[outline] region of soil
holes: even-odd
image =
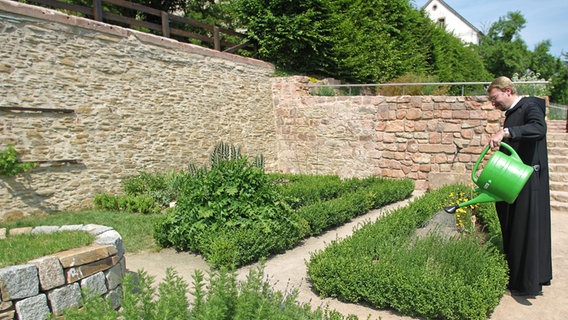
[[[266,262],[264,270],[265,274],[275,290],[284,291],[294,288],[299,291],[298,302],[303,303],[310,303],[314,308],[327,306],[345,315],[351,314],[357,315],[360,320],[369,319],[396,320],[403,319],[419,319],[401,315],[389,310],[378,310],[359,304],[344,303],[332,298],[322,298],[318,296],[307,279],[305,262],[309,260],[311,253],[325,248],[331,241],[349,236],[362,222],[375,220],[395,209],[405,205],[415,197],[422,195],[422,191],[415,191],[413,198],[390,205],[354,219],[349,223],[318,236],[307,239],[295,248],[284,253],[271,258]],[[552,241],[554,278],[551,285],[543,288],[543,295],[532,297],[519,297],[513,296],[507,291],[489,319],[494,320],[532,319],[547,320],[564,320],[568,315],[568,291],[566,290],[568,283],[568,227],[568,214],[552,211]],[[166,269],[171,266],[188,284],[192,284],[192,276],[196,268],[206,272],[210,269],[201,256],[185,252],[179,253],[172,249],[165,249],[158,252],[146,252],[134,254],[126,254],[126,261],[127,269],[132,272],[143,270],[155,278],[157,284],[165,277]],[[244,267],[238,270],[238,279],[244,280],[249,270],[258,266],[256,264]],[[449,220],[442,215],[432,221],[447,226]]]

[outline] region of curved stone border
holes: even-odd
[[[125,250],[120,234],[110,227],[92,224],[82,225],[47,226],[16,228],[8,230],[10,235],[32,233],[52,233],[60,231],[85,231],[95,236],[95,241],[91,245],[61,252],[30,261],[26,264],[7,267],[0,270],[0,319],[46,319],[49,314],[61,315],[65,308],[80,306],[81,290],[86,288],[95,294],[110,298],[115,308],[119,307],[122,290],[120,283],[126,272],[126,265],[124,255]]]

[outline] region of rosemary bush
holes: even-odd
[[[319,308],[313,309],[307,304],[298,304],[296,300],[298,293],[295,288],[282,292],[272,290],[269,283],[264,279],[262,267],[250,271],[245,281],[238,282],[234,273],[223,270],[211,273],[207,279],[201,271],[197,270],[193,276],[192,302],[190,304],[187,298],[188,286],[172,268],[168,269],[166,277],[158,286],[157,292],[153,285],[153,278],[143,271],[136,274],[128,274],[123,282],[122,311],[117,311],[109,299],[83,293],[82,309],[67,309],[64,314],[65,320],[159,320],[163,319],[216,320],[357,320],[356,316],[350,315],[346,317],[335,311]]]

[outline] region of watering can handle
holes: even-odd
[[[490,146],[488,145],[487,145],[482,152],[476,162],[473,168],[472,173],[472,178],[473,182],[477,184],[478,177],[475,176],[476,173],[478,169],[478,167],[480,163],[489,150]],[[507,149],[511,154],[510,156],[514,159],[518,161],[523,162],[513,148],[509,145],[503,142],[500,142],[500,145]]]

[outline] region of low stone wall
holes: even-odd
[[[118,309],[122,292],[120,283],[126,272],[123,243],[120,234],[110,227],[89,224],[91,225],[75,225],[16,228],[9,231],[10,235],[26,233],[51,233],[61,231],[86,231],[96,236],[94,243],[89,246],[65,251],[30,261],[26,264],[0,269],[0,319],[30,319],[35,320],[46,319],[49,314],[61,315],[65,308],[80,306],[81,290],[87,288],[96,294],[107,297],[113,301],[114,306]],[[0,234],[5,235],[7,230],[1,229]]]

